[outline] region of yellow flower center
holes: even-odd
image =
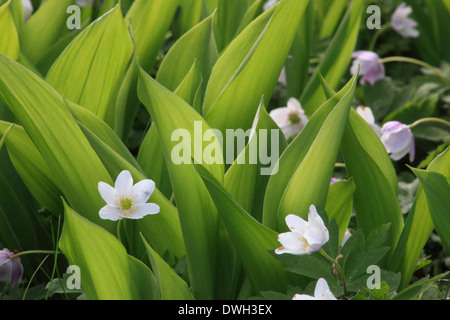
[[[121,209],[122,216],[126,217],[130,217],[130,211],[134,211],[136,210],[135,201],[133,198],[136,198],[136,196],[132,196],[131,195],[127,196],[121,196],[118,201],[118,205]]]

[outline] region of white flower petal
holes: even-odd
[[[301,106],[300,102],[295,98],[292,98],[292,97],[288,100],[287,104],[287,108],[292,112],[293,111],[301,113],[299,114],[304,114],[304,111],[302,107]]]
[[[317,283],[315,289],[314,295],[316,299],[321,300],[337,300],[336,298],[332,293],[325,279],[321,278],[317,281]]]
[[[99,213],[101,219],[115,221],[121,220],[124,218],[121,214],[121,212],[119,208],[108,205],[102,208]]]
[[[136,196],[135,201],[136,205],[147,202],[152,194],[155,188],[155,182],[149,179],[146,179],[139,182],[132,187],[131,194],[134,196]]]
[[[104,182],[99,182],[98,187],[99,192],[101,196],[107,204],[111,205],[115,205],[117,200],[116,196],[117,194],[116,189]]]
[[[144,203],[146,204],[141,204],[136,206],[136,210],[130,213],[131,216],[128,218],[133,219],[141,219],[147,215],[151,215],[158,214],[160,211],[160,207],[157,205],[153,203]]]
[[[291,215],[286,216],[285,220],[287,225],[291,231],[299,234],[303,234],[306,230],[308,226],[308,222],[303,219],[299,216],[290,214]]]
[[[115,188],[119,197],[125,195],[125,196],[130,194],[133,184],[133,180],[132,176],[130,172],[126,170],[125,170],[120,173],[115,182]]]
[[[292,300],[317,300],[316,298],[308,295],[302,294],[298,294],[294,295],[294,296]]]
[[[289,121],[288,114],[289,116],[289,109],[286,107],[281,107],[283,108],[278,108],[271,111],[270,114],[269,114],[276,124],[282,129],[285,127],[289,126],[290,122]]]

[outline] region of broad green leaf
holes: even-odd
[[[93,112],[113,127],[115,114],[114,104],[132,54],[133,48],[127,27],[122,16],[121,8],[118,4],[114,9],[93,23],[70,44],[59,57],[50,70],[46,78],[47,82],[55,88],[61,95]]]
[[[341,243],[343,239],[344,235],[349,223],[353,209],[353,195],[356,189],[352,179],[348,179],[350,180],[340,181],[332,184],[328,192],[325,208],[325,212],[327,212],[329,219],[335,219],[337,224],[339,227],[339,243]]]
[[[185,34],[185,33],[196,25],[201,21],[203,12],[203,5],[202,1],[194,0],[186,0],[180,2],[180,14],[176,25],[177,25],[178,34],[181,35]]]
[[[22,127],[18,125],[14,125],[6,141],[6,146],[12,162],[17,172],[30,192],[40,204],[46,208],[51,212],[55,214],[62,212],[62,208],[60,199],[61,193],[51,179],[52,174],[47,164],[28,135]],[[0,133],[4,133],[9,128],[10,124],[5,122],[0,121]]]
[[[281,71],[292,44],[296,32],[305,11],[308,1],[285,0],[264,13],[255,20],[237,36],[220,57],[213,69],[206,93],[203,108],[203,114],[210,125],[224,132],[228,129],[236,129],[241,128],[245,130],[251,127],[262,96],[263,96],[267,105],[275,87]]]
[[[390,240],[387,242],[391,249],[395,247],[403,226],[403,221],[402,214],[397,195],[397,177],[396,172],[388,155],[384,146],[372,128],[368,125],[366,121],[359,116],[356,111],[352,109],[350,113],[349,121],[346,127],[342,143],[342,151],[346,166],[348,176],[353,178],[356,186],[354,197],[355,208],[358,225],[368,235],[372,229],[387,223],[391,224]],[[325,95],[330,97],[333,93],[333,90],[319,72],[319,75]],[[380,185],[386,186],[380,189]]]
[[[319,70],[331,87],[336,90],[346,72],[348,71],[349,63],[357,41],[361,19],[363,15],[363,9],[365,5],[363,1],[353,0],[347,12],[326,51],[316,71],[308,83],[300,98],[303,108],[308,115],[312,115],[317,108],[326,100],[320,82]]]
[[[98,212],[105,204],[97,189],[99,180],[112,184],[112,180],[108,173],[67,108],[62,97],[49,85],[29,70],[4,55],[0,54],[0,97],[11,110],[22,125],[47,163],[52,174],[52,180],[68,200],[71,206],[83,213],[90,220],[110,230],[114,225],[110,222],[99,219]]]
[[[203,80],[201,94],[201,101],[203,101],[204,92],[213,67],[219,57],[214,39],[213,28],[213,20],[216,16],[213,14],[201,22],[184,35],[174,44],[165,57],[158,71],[156,80],[168,89],[174,92],[180,85],[195,63],[196,68],[200,73]]]
[[[299,97],[305,88],[309,77],[309,67],[310,53],[312,49],[312,41],[314,33],[314,1],[310,1],[304,15],[299,28],[294,39],[289,55],[285,64],[285,70],[288,93],[290,97]]]
[[[149,268],[140,261],[128,255],[125,249],[118,239],[105,230],[82,217],[64,202],[65,211],[63,228],[59,245],[61,250],[71,265],[75,265],[80,268],[81,282],[82,287],[88,299],[95,300],[150,300],[160,298],[158,287],[153,274]]]
[[[387,223],[391,223],[390,236],[387,244],[391,249],[395,247],[403,227],[403,218],[397,195],[397,177],[394,168],[385,148],[372,128],[352,109],[348,123],[345,129],[342,145],[342,151],[348,176],[353,178],[356,188],[354,196],[354,201],[356,217],[359,228],[367,235],[375,228]]]
[[[283,152],[287,145],[286,139],[283,134],[267,112],[262,100],[251,132],[253,135],[249,137],[250,141],[231,166],[227,171],[224,181],[224,186],[234,200],[247,212],[260,222],[262,221],[262,210],[265,192],[270,175],[278,171],[278,157]]]
[[[305,127],[284,152],[279,161],[279,173],[271,177],[268,184],[264,205],[264,223],[271,228],[279,231],[286,228],[284,220],[287,214],[296,214],[302,217],[306,217],[309,207],[313,204],[320,207],[325,207],[328,190],[333,173],[345,125],[347,121],[356,85],[357,76],[354,76],[343,90],[325,103],[321,107],[310,119]]]
[[[185,281],[178,276],[175,272],[158,254],[148,243],[142,235],[142,241],[144,242],[150,262],[161,292],[161,296],[163,300],[192,300],[193,298],[188,286]]]
[[[348,4],[348,0],[334,0],[336,1],[331,1],[326,14],[323,21],[324,22],[321,26],[319,38],[322,39],[332,36],[340,21],[341,21],[342,15],[345,11]]]
[[[15,60],[17,60],[19,56],[20,48],[18,35],[17,31],[10,9],[11,0],[10,0],[4,4],[0,7],[0,26],[1,30],[0,35],[0,52],[6,55]]]
[[[121,171],[126,170],[130,171],[136,183],[147,178],[143,173],[133,156],[110,127],[99,118],[85,109],[70,102],[68,102],[71,111],[78,122],[80,127],[107,170],[112,177],[117,177]],[[178,216],[177,210],[168,199],[164,197],[158,189],[155,189],[149,201],[157,204],[161,207],[160,214],[145,218],[141,220],[132,222],[136,227],[151,243],[154,248],[161,254],[168,252],[171,258],[174,256],[181,258],[185,253],[183,241]],[[129,241],[129,245],[134,249],[141,247],[145,251],[138,233],[134,232],[130,237]]]
[[[210,16],[181,37],[173,46],[166,55],[158,71],[156,80],[182,98],[198,111],[201,109],[201,104],[206,86],[206,82],[209,77],[212,68],[218,56],[212,28],[212,22],[213,16]],[[158,132],[155,125],[152,125],[141,144],[138,156],[138,161],[147,175],[154,180],[156,184],[167,197],[171,197],[172,189],[171,185],[166,183],[168,180],[168,172],[165,163]],[[195,86],[201,86],[200,90]]]
[[[413,171],[419,179],[423,188],[426,198],[431,218],[439,236],[447,249],[450,249],[450,194],[450,187],[446,178],[441,174],[436,172],[413,169]]]
[[[138,162],[142,167],[147,176],[153,179],[158,187],[166,197],[170,198],[172,194],[172,188],[166,164],[165,165],[164,155],[161,144],[158,131],[155,124],[153,123],[143,140],[139,149],[138,158]],[[193,106],[194,104],[200,106],[200,104],[196,102],[200,95],[202,81],[200,72],[196,66],[196,62],[195,61],[188,73],[175,90],[174,93],[183,99],[188,103]],[[199,107],[195,109],[199,112]]]
[[[402,276],[402,280],[400,288],[404,288],[408,285],[415,270],[416,265],[434,227],[426,197],[423,187],[420,187],[415,201],[406,221],[403,231],[396,247],[395,252],[388,267],[392,270],[401,272]],[[433,160],[428,167],[427,171],[437,172],[449,179],[450,175],[450,148],[447,148],[444,152]]]
[[[217,155],[216,159],[207,158],[203,161],[204,150],[203,145],[204,134],[210,127],[199,114],[181,98],[162,86],[141,69],[139,78],[138,91],[139,96],[149,112],[159,132],[179,214],[186,249],[189,272],[194,297],[198,299],[212,299],[214,296],[215,270],[218,223],[217,212],[203,182],[196,171],[191,159],[202,165],[218,179],[223,180],[224,170],[222,163],[215,161],[223,159],[221,153],[221,146],[214,131],[209,131],[211,140],[207,147],[213,149]],[[181,159],[180,150],[183,155]]]
[[[138,72],[138,63],[149,73],[153,72],[153,67],[157,56],[164,42],[167,33],[180,0],[136,0],[132,4],[125,17],[125,21],[129,24],[134,41],[134,55],[133,60],[127,71],[125,78],[118,94],[115,108],[116,112],[115,131],[123,140],[127,138],[135,119],[140,102],[137,94]]]
[[[287,272],[283,270],[284,265],[272,256],[270,252],[276,249],[279,245],[277,238],[278,234],[274,231],[269,229],[258,222],[240,207],[225,190],[214,177],[204,170],[199,170],[205,184],[214,201],[232,241],[239,255],[247,275],[251,281],[254,292],[270,290],[284,292],[291,281]]]
[[[47,50],[50,46],[57,42],[63,32],[67,32],[66,21],[68,17],[66,13],[68,7],[76,2],[73,0],[49,0],[42,3],[38,9],[26,23],[20,31],[19,37],[20,41],[20,46],[22,51],[29,61],[33,64],[37,62]]]
[[[218,2],[216,26],[215,34],[218,51],[221,52],[234,38],[239,29],[242,19],[246,12],[249,4],[247,0],[219,0]]]

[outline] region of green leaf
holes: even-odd
[[[49,0],[42,3],[38,10],[34,13],[20,31],[19,37],[20,41],[20,46],[22,51],[29,61],[33,64],[37,62],[47,50],[51,46],[60,38],[61,34],[68,31],[66,25],[67,15],[65,14],[67,9],[70,5],[74,4],[74,0]]]
[[[296,214],[305,218],[311,204],[321,207],[325,207],[326,199],[340,145],[344,127],[347,120],[356,85],[357,78],[355,75],[343,90],[325,103],[321,107],[310,119],[305,127],[284,152],[279,161],[279,173],[270,177],[264,202],[263,220],[264,224],[275,230],[286,229],[284,221],[286,214]]]
[[[163,300],[192,300],[193,298],[188,286],[185,281],[178,276],[174,271],[158,254],[148,243],[142,235],[142,241],[144,242],[150,262],[161,292],[161,296]]]
[[[294,37],[307,5],[308,1],[285,0],[261,15],[243,30],[226,49],[217,62],[213,69],[206,93],[203,109],[203,114],[212,127],[217,128],[224,133],[226,129],[236,129],[241,128],[245,130],[251,127],[262,96],[264,96],[266,106],[274,89],[292,44]]]
[[[339,243],[341,243],[348,226],[351,216],[353,209],[353,195],[356,189],[352,179],[344,181],[339,181],[331,185],[328,192],[325,209],[325,212],[327,212],[329,219],[335,219],[339,228]]]
[[[224,171],[223,163],[214,160],[223,159],[221,152],[221,145],[214,131],[210,132],[212,141],[207,147],[215,150],[217,158],[210,161],[209,157],[203,161],[203,137],[209,126],[199,114],[181,98],[162,86],[141,69],[139,76],[138,94],[151,116],[159,132],[179,214],[185,245],[193,294],[198,299],[210,299],[214,297],[215,270],[218,221],[217,212],[203,182],[196,171],[191,159],[202,165],[218,179],[223,180]],[[173,137],[174,133],[178,133],[179,137]],[[179,155],[181,150],[185,159]]]
[[[286,147],[287,143],[284,136],[281,132],[276,124],[267,112],[261,99],[261,104],[258,111],[252,131],[254,133],[247,145],[227,171],[224,182],[225,189],[229,192],[232,197],[244,210],[248,212],[259,221],[262,221],[262,211],[265,192],[268,181],[271,174],[278,170],[278,156],[283,152]],[[262,156],[268,158],[263,160],[268,163],[262,163]],[[268,162],[272,159],[272,163]],[[256,159],[252,158],[256,156]]]
[[[99,118],[85,109],[70,102],[67,102],[72,113],[77,120],[80,127],[111,176],[116,177],[124,170],[129,170],[133,177],[135,182],[137,182],[147,178],[143,173],[133,156],[110,127]],[[160,205],[160,214],[137,221],[133,221],[139,231],[142,232],[156,250],[161,254],[168,252],[171,258],[174,256],[180,258],[185,255],[185,251],[178,217],[178,213],[176,209],[168,199],[164,197],[158,189],[155,189],[149,201]],[[130,236],[129,243],[132,248],[139,247],[142,243],[138,233],[136,231]]]
[[[392,300],[412,300],[416,298],[423,292],[432,286],[435,282],[448,276],[450,272],[445,273],[441,274],[432,278],[428,275],[424,278],[419,280],[406,288],[393,297]]]
[[[98,182],[102,181],[112,184],[112,179],[67,108],[62,97],[50,86],[29,70],[0,53],[0,97],[11,110],[27,132],[48,165],[52,175],[51,179],[63,194],[74,209],[85,214],[88,219],[112,231],[113,223],[99,219],[98,210],[105,204],[97,189]]]
[[[140,103],[137,93],[138,73],[139,73],[137,60],[148,73],[152,72],[156,58],[162,46],[176,10],[179,4],[179,0],[136,0],[132,4],[125,17],[125,21],[129,24],[134,40],[135,50],[133,60],[128,69],[122,85],[119,91],[115,107],[116,112],[115,131],[123,140],[127,138],[135,119]]]
[[[71,265],[75,265],[80,268],[81,282],[82,287],[89,300],[150,300],[160,298],[159,291],[152,271],[140,261],[128,255],[125,249],[118,239],[105,230],[87,220],[74,211],[64,201],[65,212],[63,228],[60,241],[60,248]]]
[[[122,82],[132,55],[133,47],[127,28],[122,16],[120,5],[117,5],[114,9],[93,23],[70,44],[59,57],[51,68],[46,78],[47,82],[55,88],[61,95],[93,112],[113,127],[115,110],[114,105],[118,91]]]
[[[423,187],[420,187],[416,197],[415,201],[406,221],[405,225],[389,265],[390,270],[401,272],[402,276],[402,280],[400,288],[404,288],[408,285],[415,270],[416,264],[434,228],[434,225],[430,213],[427,200]],[[426,170],[443,174],[447,180],[450,176],[450,148],[447,148],[444,152],[433,160]]]
[[[30,138],[22,127],[18,125],[14,125],[6,141],[6,145],[11,161],[22,180],[30,192],[39,203],[53,213],[57,214],[62,211],[62,207],[60,199],[61,193],[51,179],[52,174],[46,162]],[[0,121],[0,133],[4,133],[9,128],[10,124],[5,122]]]
[[[0,8],[0,27],[2,31],[0,33],[0,52],[6,55],[15,60],[17,60],[19,56],[20,48],[18,35],[17,31],[10,9],[11,0],[10,0],[3,4]]]
[[[391,223],[390,236],[387,245],[393,249],[397,242],[403,227],[403,218],[397,194],[397,176],[394,168],[385,148],[372,128],[353,109],[343,137],[342,150],[348,176],[353,178],[356,188],[354,195],[354,202],[355,210],[358,226],[367,235],[375,228],[387,223]]]
[[[278,234],[259,223],[239,206],[231,197],[214,177],[203,169],[198,168],[205,184],[215,203],[221,217],[233,243],[240,257],[242,264],[255,292],[270,290],[282,292],[286,289],[290,281],[288,274],[283,269],[283,264],[272,256],[271,252],[280,244],[277,241]]]
[[[332,40],[328,46],[328,48],[316,71],[308,83],[300,98],[303,108],[308,115],[312,115],[317,108],[326,100],[320,84],[319,70],[330,85],[334,90],[338,87],[343,77],[348,70],[349,63],[357,41],[361,19],[365,5],[363,1],[353,0],[351,4]]]
[[[186,78],[188,73],[192,69],[194,64],[199,72],[203,81],[201,88],[200,101],[203,101],[203,98],[211,71],[218,58],[218,53],[214,39],[213,28],[213,24],[214,14],[205,19],[176,41],[167,54],[162,62],[157,75],[156,80],[168,89],[174,92]]]
[[[448,218],[450,215],[450,187],[446,178],[441,174],[436,172],[412,169],[415,174],[419,179],[423,188],[432,220],[438,234],[446,248],[450,251],[450,221]]]

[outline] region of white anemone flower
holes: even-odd
[[[287,139],[301,132],[301,130],[305,127],[309,120],[301,106],[300,102],[294,98],[290,98],[288,101],[287,106],[275,109],[270,112],[270,115],[272,118],[282,131]]]
[[[286,216],[285,221],[291,232],[279,234],[278,239],[283,246],[275,250],[276,255],[286,253],[296,255],[310,254],[319,251],[322,247],[329,239],[329,233],[322,219],[319,215],[314,205],[311,204],[308,215],[308,222],[298,216],[294,215],[290,215]]]
[[[98,187],[100,194],[107,204],[100,210],[99,214],[102,219],[115,221],[125,219],[123,218],[134,219],[142,219],[144,216],[156,214],[160,212],[160,207],[153,203],[147,203],[155,188],[155,183],[149,179],[142,180],[133,186],[133,179],[129,171],[124,170],[120,173],[115,182],[115,188],[104,182],[99,182]]]
[[[320,278],[317,282],[314,293],[314,296],[307,295],[303,294],[295,294],[292,300],[337,300],[337,299],[331,291],[328,284],[326,280],[322,278]]]
[[[379,138],[381,135],[381,129],[379,125],[375,123],[375,118],[371,109],[371,108],[364,106],[358,106],[356,110],[359,115],[370,125],[377,135]]]

